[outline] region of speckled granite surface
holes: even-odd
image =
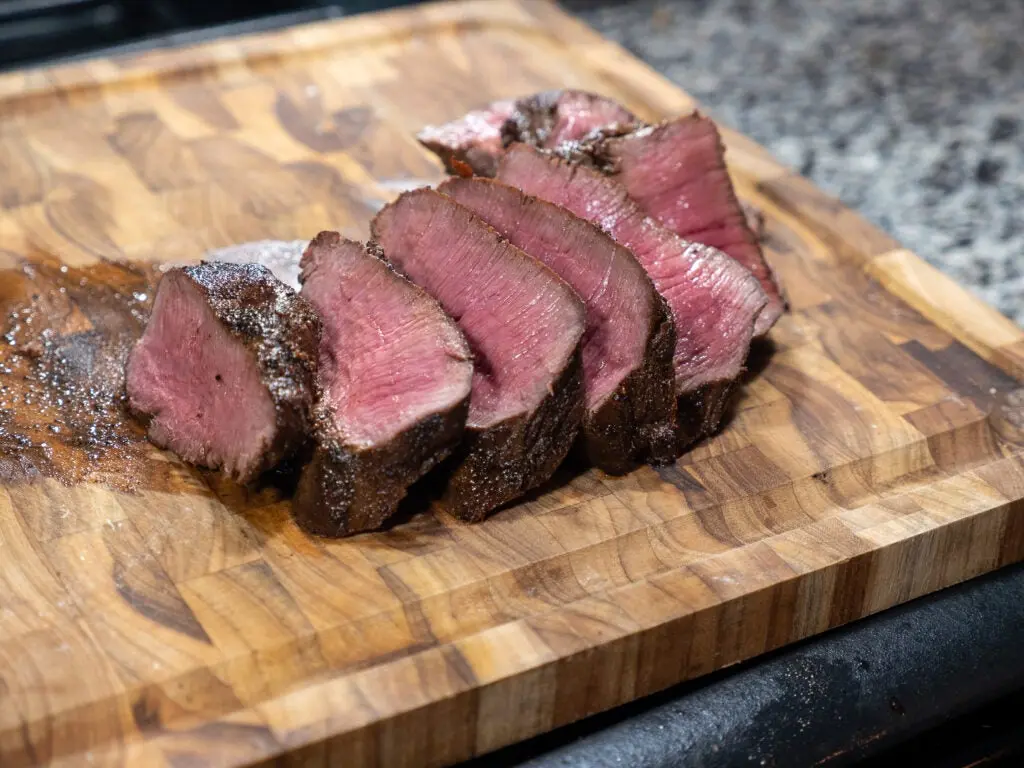
[[[563,4],[608,37],[619,42],[702,101],[710,113],[769,147],[778,157],[851,206],[906,245],[1024,325],[1024,0],[857,0],[745,0],[601,2],[568,0]]]

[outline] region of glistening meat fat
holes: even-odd
[[[587,221],[560,207],[493,180],[452,178],[440,185],[439,190],[473,211],[515,245],[553,270],[582,297],[587,311],[582,355],[586,410],[582,434],[584,451],[592,463],[610,473],[623,473],[645,461],[671,461],[677,457],[673,360],[675,333],[669,310],[644,270],[631,253]]]
[[[442,502],[455,516],[474,521],[547,480],[566,456],[578,432],[584,409],[580,350],[585,327],[584,305],[570,287],[550,270],[515,247],[471,211],[432,189],[422,189],[405,193],[376,216],[371,227],[375,239],[382,247],[390,263],[436,298],[457,323],[467,339],[475,359],[469,413],[463,442],[454,456]]]
[[[316,407],[315,450],[301,477],[292,509],[296,519],[305,529],[322,535],[341,536],[377,528],[394,513],[409,486],[450,453],[462,436],[468,407],[473,368],[469,349],[460,331],[432,297],[397,274],[381,258],[380,250],[344,239],[336,232],[321,232],[306,249],[301,262],[302,295],[318,310],[323,322],[319,367],[320,399]]]
[[[594,223],[637,257],[672,310],[677,339],[674,357],[677,392],[681,398],[679,412],[684,441],[692,441],[717,430],[748,353],[757,318],[768,300],[756,279],[740,265],[716,249],[682,239],[646,216],[621,184],[598,171],[545,154],[523,143],[512,146],[499,163],[497,179],[557,204]]]
[[[253,264],[205,263],[197,266],[171,269],[161,278],[147,328],[128,361],[126,385],[131,409],[149,418],[148,436],[156,445],[171,450],[190,463],[222,470],[225,475],[245,484],[298,450],[309,431],[321,325],[311,306],[263,267]]]

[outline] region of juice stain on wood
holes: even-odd
[[[49,255],[19,259],[20,267],[0,272],[0,472],[0,481],[28,480],[44,475],[66,484],[100,482],[122,491],[134,490],[146,461],[160,461],[146,440],[145,431],[129,414],[124,386],[124,369],[128,354],[145,328],[161,267],[107,263],[81,268],[68,267]]]

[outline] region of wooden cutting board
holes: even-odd
[[[1024,371],[1022,331],[743,138],[727,131],[730,167],[740,191],[766,213],[768,253],[788,291],[793,308],[772,333],[773,353],[757,352],[745,391],[726,430],[670,466],[613,478],[596,471],[568,470],[549,488],[480,525],[466,527],[440,514],[422,513],[383,533],[338,542],[308,539],[290,522],[288,502],[272,490],[243,492],[148,448],[140,460],[66,486],[48,477],[0,486],[0,760],[2,764],[225,766],[279,759],[286,765],[441,765],[478,755],[1024,558],[1023,398],[1014,395]],[[550,88],[579,87],[606,93],[651,120],[691,109],[692,100],[640,63],[546,2],[496,0],[426,6],[118,60],[100,60],[0,77],[0,269],[0,303],[9,311],[36,265],[57,257],[84,275],[99,262],[193,259],[208,248],[258,238],[308,238],[324,227],[364,236],[371,213],[400,189],[441,179],[439,165],[411,139],[422,123],[445,121],[489,100]]]

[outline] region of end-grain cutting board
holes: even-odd
[[[730,167],[742,195],[766,211],[769,254],[790,294],[792,310],[772,333],[773,356],[760,355],[728,429],[670,466],[613,479],[596,471],[568,473],[550,488],[478,526],[464,526],[438,514],[421,514],[383,533],[342,541],[313,540],[297,531],[280,496],[233,489],[154,450],[126,471],[140,476],[134,491],[109,483],[7,482],[0,490],[0,762],[7,768],[29,764],[223,766],[279,759],[287,765],[441,765],[482,753],[1024,558],[1022,400],[1014,395],[1024,368],[1022,332],[737,134],[727,133]],[[627,55],[545,2],[496,0],[420,7],[203,46],[0,77],[0,270],[0,303],[13,307],[33,263],[59,258],[73,270],[101,262],[193,259],[209,248],[259,238],[308,238],[324,227],[364,236],[371,213],[399,189],[441,179],[439,165],[410,138],[423,123],[444,121],[490,99],[567,86],[607,93],[649,119],[689,110],[692,100]],[[72,298],[65,315],[90,326]]]

